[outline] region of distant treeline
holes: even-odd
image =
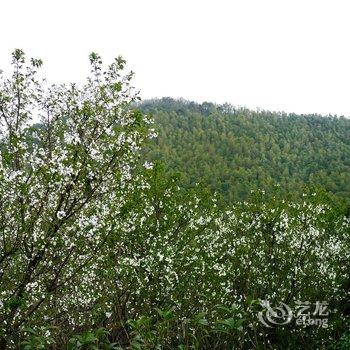
[[[202,182],[212,190],[216,191],[229,201],[246,199],[252,189],[261,189],[272,193],[274,186],[278,184],[285,195],[300,197],[306,186],[322,187],[327,191],[345,199],[350,198],[350,120],[343,117],[313,115],[302,115],[265,111],[255,111],[244,108],[236,108],[230,104],[218,105],[206,102],[201,104],[184,100],[177,100],[170,98],[164,98],[144,101],[138,106],[143,112],[154,114],[159,137],[148,148],[148,158],[163,161],[170,170],[181,172],[184,186],[191,186],[198,182]]]

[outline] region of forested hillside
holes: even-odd
[[[274,185],[279,184],[283,193],[298,197],[302,192],[305,185],[319,186],[345,199],[350,197],[350,120],[343,117],[325,117],[318,115],[300,115],[261,111],[253,111],[228,105],[215,105],[211,103],[198,104],[193,102],[164,98],[159,100],[148,100],[139,105],[142,111],[154,115],[159,136],[149,147],[148,156],[154,160],[158,159],[164,162],[170,169],[182,172],[184,185],[189,186],[199,181],[220,193],[229,201],[246,199],[252,189],[262,189],[269,193]]]

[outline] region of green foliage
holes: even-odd
[[[251,190],[265,190],[269,196],[275,184],[279,184],[284,196],[292,196],[299,199],[305,185],[316,185],[345,200],[350,199],[350,120],[341,117],[289,114],[265,111],[254,111],[243,108],[235,108],[229,105],[216,105],[209,103],[198,104],[193,102],[165,98],[158,100],[143,101],[139,106],[145,113],[153,114],[157,125],[158,137],[149,147],[147,153],[149,158],[163,161],[171,170],[183,173],[183,185],[190,187],[201,181],[213,191],[217,191],[229,202],[247,199]]]
[[[50,345],[54,343],[54,338],[51,331],[55,331],[55,327],[41,327],[35,330],[29,327],[24,329],[25,339],[20,344],[20,348],[24,350],[43,350],[47,349]]]
[[[118,349],[117,344],[110,342],[108,338],[110,332],[103,328],[99,328],[93,331],[88,331],[81,335],[75,335],[71,337],[68,343],[68,350],[109,350]]]
[[[330,350],[346,350],[350,349],[350,333],[348,332],[347,332],[343,334],[338,342],[337,342],[330,347]]]
[[[277,186],[271,199],[261,191],[252,193],[247,202],[238,203],[222,212],[199,186],[187,192],[177,186],[179,179],[167,176],[163,167],[155,163],[152,169],[146,170],[143,179],[147,185],[134,193],[126,207],[124,219],[134,226],[127,225],[125,234],[119,235],[115,242],[116,254],[112,261],[118,261],[118,269],[111,275],[111,281],[116,281],[117,289],[107,288],[110,294],[106,299],[113,299],[114,318],[123,324],[122,314],[129,319],[131,343],[134,348],[150,349],[157,348],[173,349],[179,347],[225,349],[264,348],[274,344],[286,349],[289,343],[296,348],[318,347],[323,348],[330,344],[327,339],[337,339],[346,329],[346,307],[349,264],[349,220],[344,217],[344,207],[336,205],[326,193],[304,193],[300,202],[284,200]],[[318,327],[305,329],[294,324],[286,328],[266,329],[256,317],[262,306],[260,301],[267,299],[272,302],[287,301],[293,309],[298,300],[310,301],[327,300],[332,306],[328,329]]]

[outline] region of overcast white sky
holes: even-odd
[[[350,0],[218,0],[212,1],[176,0],[95,0],[0,0],[0,68],[6,69],[10,60],[10,54],[14,48],[23,48],[29,56],[44,58],[45,72],[51,82],[78,81],[88,74],[88,52],[97,51],[108,61],[121,54],[128,62],[130,68],[136,72],[135,85],[142,93],[143,98],[168,96],[185,98],[198,101],[227,102],[248,107],[304,113],[343,114],[350,117]]]

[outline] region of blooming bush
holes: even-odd
[[[118,221],[118,213],[133,185],[132,169],[143,141],[151,134],[150,119],[131,109],[130,105],[137,97],[130,86],[131,74],[123,74],[124,61],[119,57],[104,71],[100,57],[94,53],[90,55],[91,75],[84,86],[72,85],[50,86],[36,77],[42,61],[33,59],[27,65],[23,51],[17,49],[13,55],[13,75],[9,79],[2,77],[0,85],[1,149],[0,168],[0,210],[1,232],[0,255],[0,290],[1,299],[0,322],[0,333],[3,343],[15,341],[21,328],[29,322],[78,324],[85,323],[93,314],[85,311],[91,309],[103,291],[103,286],[95,284],[97,259],[104,259],[102,252],[108,238]]]
[[[142,348],[165,347],[170,349],[178,346],[225,349],[234,346],[238,348],[261,348],[271,346],[302,348],[309,346],[327,347],[337,336],[346,330],[349,294],[349,284],[350,221],[339,208],[332,206],[329,200],[313,193],[304,196],[304,201],[300,203],[289,202],[277,197],[268,201],[263,193],[255,193],[249,202],[239,203],[225,212],[217,208],[216,202],[198,189],[190,193],[178,188],[173,177],[165,181],[163,173],[157,165],[149,173],[148,186],[140,193],[135,192],[135,201],[128,212],[131,225],[126,226],[117,246],[114,274],[111,279],[116,285],[108,287],[114,307],[110,314],[110,322],[122,326],[129,317],[136,343]],[[302,301],[313,305],[326,300],[329,308],[327,328],[314,326],[304,327],[292,322],[286,325],[277,325],[270,331],[257,317],[264,299],[277,306],[281,301],[296,310]]]

